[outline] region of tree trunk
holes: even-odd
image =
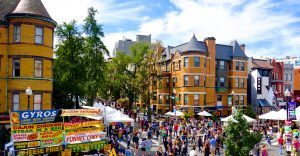
[[[76,109],[79,109],[80,105],[79,107],[79,96],[77,95],[75,95],[76,101]]]

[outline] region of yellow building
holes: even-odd
[[[176,105],[176,109],[185,109],[189,111],[193,114],[203,109],[216,112],[216,115],[228,115],[231,111],[232,105],[239,107],[245,107],[247,104],[247,60],[248,58],[245,54],[245,45],[240,46],[235,40],[228,45],[215,44],[215,37],[209,37],[199,42],[194,35],[189,42],[173,47],[169,46],[162,50],[157,50],[158,56],[161,56],[155,66],[157,72],[152,74],[152,81],[150,89],[152,93],[151,103],[153,110],[159,114],[161,114],[173,109],[173,105]]]
[[[52,105],[52,85],[53,77],[52,73],[53,57],[53,34],[56,23],[50,16],[41,1],[42,0],[0,0],[0,113],[12,111],[32,109],[30,110],[51,109]],[[30,108],[27,108],[28,98],[25,92],[28,86],[32,89],[32,94],[30,97]]]

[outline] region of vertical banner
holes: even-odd
[[[287,112],[288,110],[287,114],[288,112],[288,120],[296,120],[297,119],[296,116],[296,102],[288,102],[288,107]]]
[[[230,95],[228,95],[228,107],[232,106],[232,96]]]

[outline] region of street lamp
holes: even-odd
[[[174,106],[176,105],[175,100],[176,102],[176,91],[177,90],[173,89],[173,98],[172,111],[174,111]]]
[[[28,102],[27,109],[30,110],[30,96],[32,95],[32,91],[29,86],[26,90],[26,94],[28,98]]]
[[[286,101],[286,108],[287,116],[287,120],[289,120],[288,115],[288,105],[289,99],[291,95],[290,91],[287,89],[286,90],[284,94]]]
[[[232,95],[232,99],[231,97],[232,103],[232,114],[236,113],[235,112],[234,100],[233,100],[235,92],[234,94],[234,90],[233,89],[231,93]]]

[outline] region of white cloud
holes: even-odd
[[[162,40],[165,45],[176,45],[188,41],[193,33],[195,33],[199,41],[206,37],[214,36],[218,43],[223,43],[228,44],[231,40],[236,39],[241,43],[246,43],[246,49],[249,50],[248,55],[257,55],[255,56],[265,55],[269,56],[274,55],[299,55],[300,49],[300,37],[295,35],[295,31],[290,25],[300,21],[300,18],[293,15],[293,10],[276,12],[272,10],[277,7],[281,7],[283,2],[273,2],[270,0],[255,0],[251,1],[241,0],[232,0],[228,1],[222,0],[218,1],[204,0],[171,0],[178,10],[169,12],[164,16],[160,18],[152,19],[147,20],[140,24],[140,29],[126,32],[132,34],[152,34],[153,38]],[[113,47],[110,42],[115,43],[118,39],[122,39],[122,37],[116,39],[116,34],[120,34],[119,32],[111,34],[107,34],[105,41],[110,51]],[[255,47],[262,42],[267,42],[272,43],[269,45]]]
[[[141,16],[140,12],[146,7],[132,1],[127,2],[119,4],[117,0],[42,0],[50,15],[54,19],[59,23],[68,22],[74,19],[80,23],[82,23],[87,14],[88,7],[93,7],[98,10],[99,14],[97,16],[98,20],[103,24],[110,23],[121,23],[124,21],[142,21],[148,18],[145,16]]]

